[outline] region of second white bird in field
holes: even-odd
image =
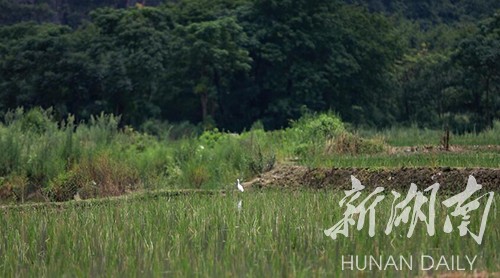
[[[242,192],[244,192],[244,189],[242,185],[241,186],[240,181],[241,180],[237,179],[237,189]]]

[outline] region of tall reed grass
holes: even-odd
[[[102,196],[117,195],[140,189],[189,188],[210,189],[231,188],[237,178],[247,180],[273,168],[276,163],[299,163],[310,166],[358,167],[469,166],[499,167],[498,150],[457,154],[426,154],[410,155],[388,154],[386,140],[391,144],[404,144],[410,140],[414,143],[429,142],[439,134],[435,131],[407,130],[395,129],[387,132],[388,139],[381,133],[373,133],[370,138],[365,138],[358,133],[350,133],[339,118],[334,113],[306,114],[303,118],[291,123],[290,128],[274,131],[264,131],[261,125],[256,124],[251,130],[236,134],[221,131],[217,129],[207,130],[199,134],[182,124],[180,128],[188,130],[189,135],[178,138],[181,133],[177,131],[174,140],[169,134],[176,128],[166,125],[151,125],[145,130],[153,130],[154,134],[140,132],[128,126],[120,126],[120,117],[102,114],[92,117],[87,121],[77,123],[71,115],[60,121],[56,121],[51,110],[35,109],[26,111],[19,109],[8,112],[0,129],[0,201],[55,201]],[[468,144],[476,139],[492,143],[500,134],[500,126],[497,122],[494,128],[478,135],[465,135],[451,138]]]

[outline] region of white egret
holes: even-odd
[[[241,180],[237,179],[237,189],[242,192],[244,192],[244,189],[242,185],[241,186],[240,181]]]

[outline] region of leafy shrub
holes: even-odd
[[[17,108],[17,109],[8,111],[5,116],[5,122],[10,126],[14,126],[24,133],[29,133],[42,134],[49,131],[53,131],[57,129],[57,124],[54,120],[53,114],[53,110],[50,108],[46,110],[39,108],[34,108],[26,112],[25,112],[23,108]]]
[[[44,190],[45,194],[52,200],[59,201],[65,201],[73,198],[73,196],[77,193],[79,189],[85,181],[78,180],[79,176],[73,171],[69,171],[67,172],[63,172],[50,181],[48,185]]]
[[[220,139],[224,137],[224,133],[220,132],[217,128],[213,128],[215,129],[204,131],[202,134],[199,138],[200,143],[205,147],[213,148],[217,143]]]
[[[293,122],[292,123],[292,129],[295,131],[300,133],[304,138],[311,139],[330,139],[334,137],[341,132],[345,132],[345,127],[340,118],[332,113],[311,114],[307,114],[298,120]]]
[[[345,126],[342,122],[339,117],[330,112],[321,114],[307,114],[297,121],[292,123],[292,128],[286,130],[288,144],[292,145],[293,155],[297,156],[300,160],[305,160],[316,159],[331,154],[368,154],[380,152],[385,149],[383,140],[368,140],[347,131]]]

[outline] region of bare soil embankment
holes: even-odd
[[[387,190],[391,189],[404,190],[409,188],[411,183],[415,183],[421,191],[436,182],[440,184],[440,192],[444,191],[452,193],[457,193],[463,191],[466,187],[469,175],[472,175],[476,179],[477,183],[482,185],[484,191],[500,191],[500,169],[484,168],[451,168],[447,167],[435,168],[426,167],[412,168],[382,169],[356,168],[309,168],[304,166],[286,165],[279,165],[270,171],[260,175],[251,181],[244,183],[244,187],[263,188],[271,187],[284,188],[288,188],[343,189],[341,190],[351,189],[351,174],[360,180],[362,184],[368,188],[374,188],[378,186],[383,186]]]

